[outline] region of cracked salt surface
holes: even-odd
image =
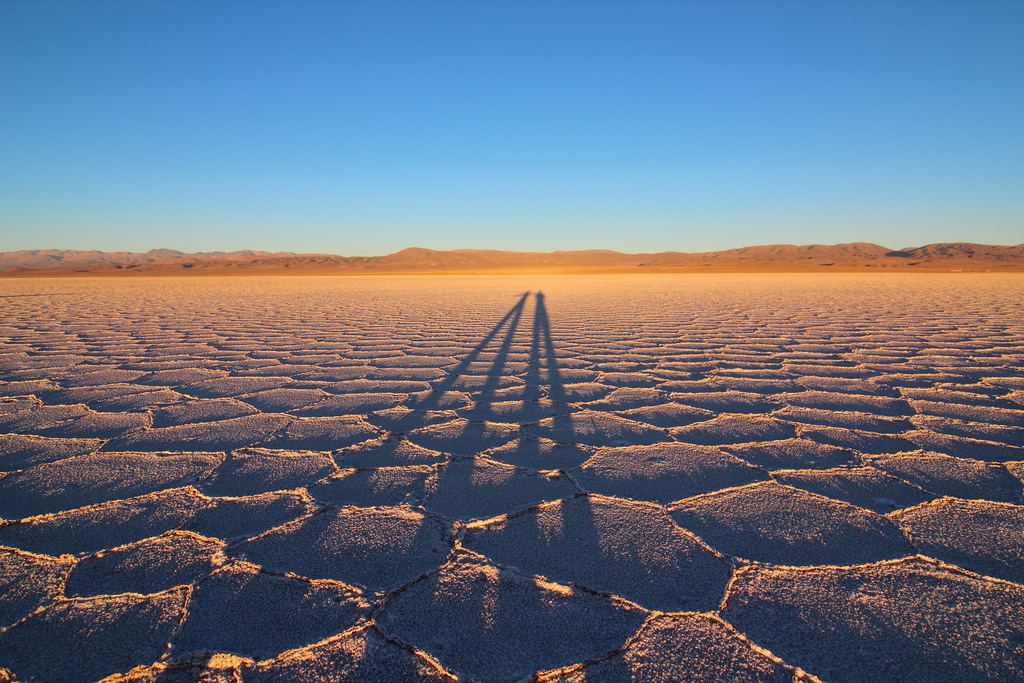
[[[133,280],[129,289],[101,280],[6,280],[3,303],[0,340],[0,680],[35,681],[518,681],[701,681],[1020,680],[1024,670],[1024,276],[828,275],[383,277]]]

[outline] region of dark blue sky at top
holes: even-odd
[[[871,241],[895,248],[942,241],[1024,243],[1024,2],[839,2],[216,2],[61,2],[6,0],[0,9],[0,250],[36,248],[230,250],[241,248],[374,255],[409,247],[538,250],[606,248],[628,251],[703,251],[757,244]]]

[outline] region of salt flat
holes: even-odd
[[[435,276],[4,280],[0,295],[0,681],[397,681],[401,680],[558,681],[1004,681],[1024,680],[1024,274],[723,274],[719,275]]]

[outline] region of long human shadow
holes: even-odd
[[[412,416],[412,424],[398,432],[406,434],[415,428],[427,426],[428,422],[426,412],[443,406],[444,395],[453,389],[459,380],[502,331],[506,330],[482,385],[472,392],[491,392],[500,387],[502,377],[511,351],[515,336],[529,293],[527,291],[505,315],[457,366],[451,369],[441,381],[433,386],[433,390],[421,401],[408,406],[416,411]],[[458,466],[444,466],[438,473],[445,489],[460,491],[469,491],[473,489],[472,476],[472,467]],[[485,418],[476,415],[470,421],[478,421]]]
[[[552,548],[560,549],[555,554],[575,553],[579,551],[565,549],[577,547],[575,542],[582,542],[586,548],[603,548],[592,500],[588,496],[578,495],[562,501],[560,510],[561,518],[556,526],[561,529],[568,529],[571,537],[565,538],[550,534],[550,529],[540,527],[540,515],[532,515],[534,530],[537,539],[546,539],[545,544]],[[539,376],[540,368],[543,363],[549,400],[554,403],[569,404],[568,398],[559,366],[544,294],[537,291],[531,348],[531,369]],[[575,431],[571,413],[563,413],[556,407],[551,422],[550,436],[565,440]],[[538,463],[541,459],[539,437],[522,440],[520,449],[531,454],[533,460]],[[542,560],[532,573],[551,574],[550,568]],[[554,579],[563,582],[579,581],[582,577],[569,574]],[[596,564],[614,561],[602,550]],[[582,558],[586,562],[595,563],[595,558]],[[549,514],[555,514],[551,508]]]
[[[490,370],[485,385],[497,384],[507,359],[522,312],[530,292],[525,292],[517,302],[458,365],[451,369],[441,381],[432,387],[431,391],[423,400],[408,406],[420,411],[427,411],[435,409],[440,405],[444,395],[450,391],[502,329],[509,322],[509,328]]]
[[[558,404],[552,413],[543,401],[545,384],[552,403],[563,402],[566,397],[543,293],[537,293],[527,365],[524,384],[508,387],[509,391],[498,391],[515,342],[515,337],[528,295],[521,298],[491,332],[435,389],[428,399],[433,402],[443,401],[443,392],[453,387],[465,370],[496,337],[504,331],[504,336],[493,357],[485,379],[471,391],[476,404],[466,414],[470,422],[483,423],[491,421],[530,424],[549,416],[554,416],[558,434],[566,434],[572,430],[572,419],[560,414],[566,407]],[[465,462],[444,467],[440,474],[439,488],[467,493],[480,487],[473,480],[473,472],[478,465]],[[516,450],[536,464],[539,470],[558,469],[557,465],[543,466],[540,440],[528,437],[516,439]],[[488,516],[509,511],[474,503],[469,506]],[[478,425],[465,427],[472,435],[466,434],[472,440],[482,428]],[[487,448],[481,441],[472,450],[478,454]],[[415,407],[420,412],[430,402],[426,401]],[[495,411],[494,404],[502,404],[504,408]],[[456,460],[475,460],[457,456]],[[512,406],[513,402],[519,404],[518,410]],[[419,412],[421,420],[427,416]]]
[[[509,324],[509,328],[488,372],[487,378],[481,390],[487,392],[500,388],[500,382],[502,374],[506,365],[514,338],[529,292],[526,292],[514,308],[515,313]]]
[[[563,402],[566,397],[558,365],[543,293],[539,291],[535,296],[535,308],[527,367],[523,376],[524,384],[514,397],[510,395],[503,400],[513,400],[517,398],[525,404],[544,398],[543,386],[549,386],[548,396],[552,401]],[[521,308],[516,311],[503,342],[492,363],[486,381],[478,392],[478,404],[486,404],[495,400],[502,401],[493,393],[501,387],[501,381],[522,312]],[[531,410],[524,408],[520,418],[529,422],[542,411],[538,408]],[[492,415],[500,421],[507,420],[508,414],[502,416]],[[477,414],[487,416],[489,411],[484,410]]]
[[[550,325],[542,291],[535,295],[535,307],[530,346],[528,369],[524,379],[526,384],[524,400],[535,400],[543,397],[542,388],[546,383],[550,385],[548,395],[553,400],[561,400],[565,396],[550,334]],[[542,369],[546,376],[542,378]]]
[[[519,390],[510,391],[507,398],[500,398],[495,391],[502,388],[502,381],[530,292],[525,292],[473,349],[420,399],[404,404],[415,411],[388,430],[401,436],[431,423],[426,412],[446,408],[445,395],[454,390],[462,377],[468,374],[479,377],[480,371],[466,372],[480,357],[504,333],[483,381],[475,387],[466,389],[474,395],[477,404],[468,419],[479,422],[491,420],[517,422],[522,426],[550,416],[551,436],[560,441],[572,441],[568,437],[574,431],[569,402],[558,360],[544,293],[539,291],[534,295],[535,305],[526,371],[521,376],[525,381]],[[545,467],[540,442],[534,437],[519,439],[517,450],[521,457],[541,469],[555,469],[565,466],[551,463]],[[516,420],[509,412],[495,413],[490,407],[493,401],[509,401],[522,400],[522,410]],[[546,397],[551,401],[547,406],[539,400]]]
[[[531,357],[539,366],[542,344],[548,388],[548,396],[552,401],[565,402],[566,395],[557,362],[554,344],[551,336],[550,325],[543,292],[537,292],[536,297],[536,303],[531,350]]]
[[[548,436],[561,438],[552,440],[560,441],[573,432],[573,423],[570,413],[574,411],[569,407],[569,400],[559,366],[544,294],[539,291],[535,296],[535,307],[530,345],[528,368],[524,376],[525,382],[523,400],[525,404],[532,402],[535,408],[525,411],[526,422],[520,424],[532,424],[550,417]],[[538,434],[525,434],[516,447],[518,461],[529,467],[539,469],[558,469],[565,466],[564,462],[556,464],[542,454],[543,449]],[[541,401],[545,396],[545,392],[548,403]]]
[[[581,559],[585,565],[582,571],[561,572],[554,580],[565,583],[598,581],[597,589],[620,589],[618,582],[606,586],[600,579],[600,567],[617,562],[628,572],[639,574],[640,569],[616,556],[612,550],[602,549],[606,533],[601,530],[595,501],[588,496],[578,494],[563,500],[557,509],[548,508],[548,517],[557,514],[562,518],[554,525],[565,532],[552,535],[551,528],[541,528],[541,514],[531,514],[533,532],[539,543],[537,558],[516,557],[514,564],[522,564],[526,573],[551,575],[555,566],[563,565],[561,558],[580,552],[578,542],[591,549]],[[570,398],[567,393],[551,328],[551,323],[544,294],[537,291],[529,347],[528,363],[521,400],[525,403],[539,403],[545,394],[552,404],[568,404]],[[434,396],[439,401],[441,391],[451,388],[466,369],[508,324],[504,337],[490,368],[482,390],[492,390],[498,386],[512,347],[527,296],[525,294],[483,341],[437,386]],[[486,631],[491,620],[512,619],[524,609],[520,601],[506,605],[500,590],[485,604],[481,601],[475,613],[487,616],[478,627]],[[442,475],[445,487],[468,495],[479,486],[472,481],[472,467],[445,468]],[[574,427],[571,414],[562,412],[562,405],[554,405],[550,436],[570,442]],[[520,453],[529,455],[533,462],[540,464],[542,458],[539,437],[520,438]],[[487,514],[498,514],[497,509]]]

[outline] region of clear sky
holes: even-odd
[[[563,2],[451,2],[31,1],[0,1],[0,250],[59,248],[142,251],[161,246],[185,251],[255,249],[375,256],[408,247],[537,250],[605,248],[631,252],[715,250],[757,244],[868,241],[895,248],[945,241],[1024,243],[1024,1],[993,1]]]

